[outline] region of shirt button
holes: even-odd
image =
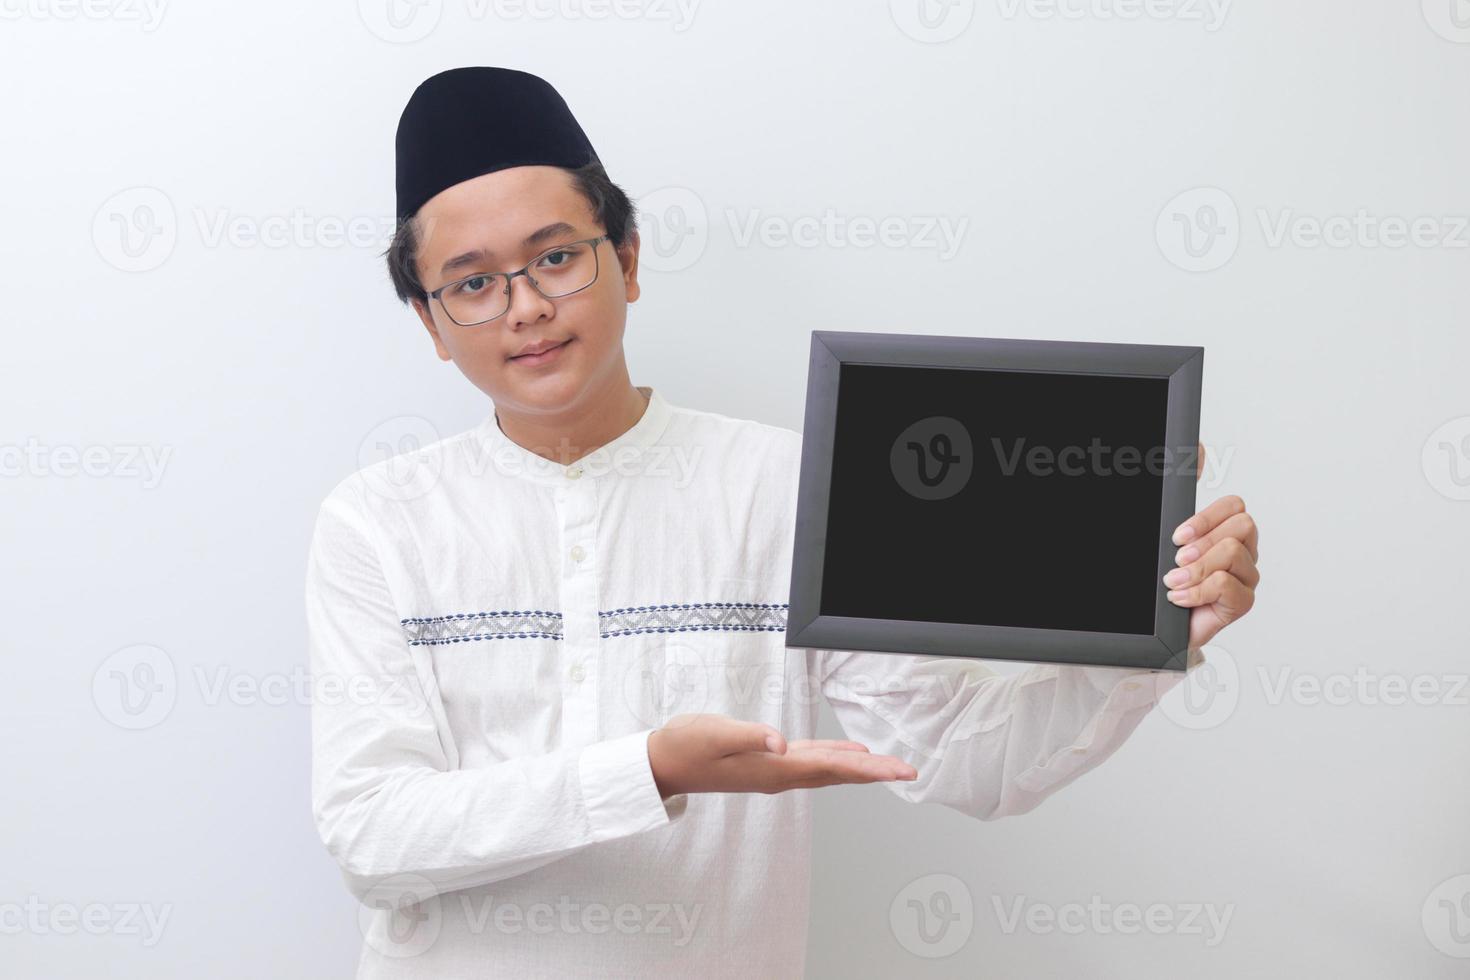
[[[1078,755],[1082,755],[1086,754],[1087,750],[1083,748],[1074,748],[1071,753]]]
[[[585,670],[581,664],[577,664],[570,668],[569,673],[570,678],[575,682],[581,682],[585,677]]]
[[[585,550],[579,545],[575,545],[570,551],[570,556],[573,561],[581,562],[586,555]]]
[[[576,479],[581,477],[583,473],[582,468],[579,466],[568,467],[565,474],[568,479]]]
[[[1138,682],[1127,682],[1124,686],[1124,690],[1132,691],[1138,689],[1140,685]]]

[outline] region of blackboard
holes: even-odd
[[[786,645],[1183,670],[1188,612],[1167,602],[1161,576],[1173,565],[1172,530],[1193,513],[1202,348],[1036,341],[814,331]]]

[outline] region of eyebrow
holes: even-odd
[[[575,233],[575,227],[565,222],[559,221],[542,227],[524,239],[521,247],[526,248],[540,244],[554,237]],[[482,249],[476,249],[448,259],[441,267],[440,274],[445,275],[455,270],[487,260],[492,254]]]

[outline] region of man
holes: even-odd
[[[669,404],[654,387],[632,385],[622,346],[628,304],[637,300],[639,242],[630,201],[608,178],[562,98],[539,77],[497,68],[461,68],[431,77],[413,93],[397,132],[399,234],[387,256],[397,293],[415,309],[437,351],[491,399],[495,410],[477,427],[411,453],[412,481],[388,481],[388,461],[349,476],[322,502],[309,555],[307,601],[312,669],[349,693],[313,704],[313,810],[322,838],[365,908],[360,977],[799,976],[806,948],[811,812],[807,788],[880,781],[908,801],[941,803],[984,820],[1025,812],[1112,754],[1180,674],[1047,664],[1002,677],[975,661],[783,647],[801,436],[789,430]],[[1224,498],[1184,524],[1170,598],[1192,608],[1192,650],[1251,608],[1257,533],[1238,498]],[[854,741],[813,739],[822,697]]]

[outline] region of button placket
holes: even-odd
[[[575,747],[591,744],[598,739],[599,706],[597,696],[598,651],[597,578],[595,565],[582,542],[596,540],[596,481],[583,478],[581,468],[573,466],[565,471],[566,481],[557,497],[561,540],[560,584],[563,619],[562,666],[562,741],[564,746]]]

